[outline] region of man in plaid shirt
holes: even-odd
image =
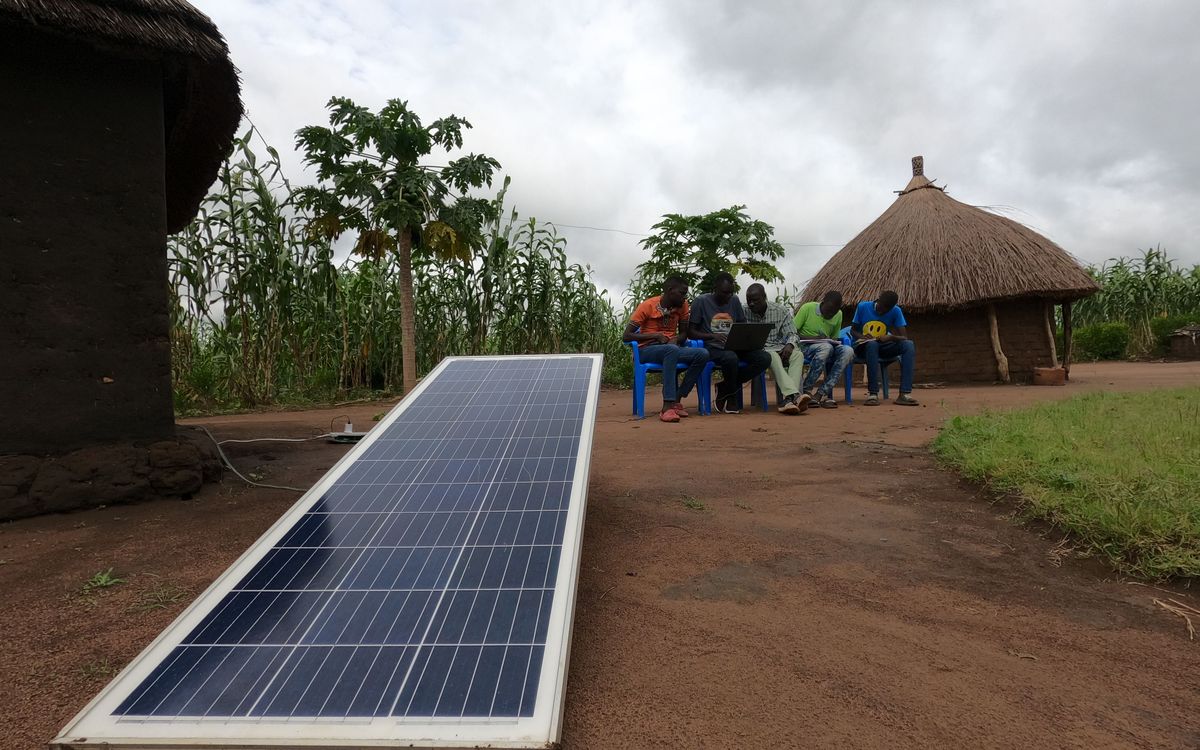
[[[803,357],[798,348],[799,342],[790,309],[782,305],[768,301],[765,289],[761,284],[755,283],[748,287],[746,293],[748,322],[774,324],[764,347],[771,357],[770,369],[782,395],[778,411],[784,414],[800,414],[808,408],[811,398],[808,394],[802,394],[800,387],[803,371]]]

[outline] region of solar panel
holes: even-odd
[[[534,747],[558,740],[601,358],[598,354],[448,359],[444,361],[62,731],[61,747],[280,746],[303,741],[317,747],[359,747],[380,742],[432,746]]]

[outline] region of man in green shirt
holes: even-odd
[[[794,322],[808,371],[802,387],[803,393],[809,396],[813,403],[824,408],[837,408],[837,402],[833,394],[835,388],[846,368],[854,359],[854,349],[842,343],[839,337],[842,324],[842,295],[836,291],[828,291],[820,303],[813,301],[801,305],[794,318]],[[816,383],[824,373],[824,385],[819,390]]]

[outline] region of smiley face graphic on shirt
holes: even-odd
[[[878,339],[887,334],[888,330],[886,324],[880,320],[872,320],[866,322],[862,327],[863,333],[871,338]]]

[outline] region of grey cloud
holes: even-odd
[[[960,201],[1017,208],[1014,215],[1090,262],[1160,243],[1187,262],[1199,262],[1200,146],[1193,142],[1200,98],[1189,92],[1200,71],[1200,5],[1184,1],[1144,3],[832,3],[796,2],[405,4],[366,0],[343,4],[288,1],[197,0],[225,32],[243,76],[250,115],[282,152],[293,180],[305,179],[291,147],[295,128],[324,120],[323,102],[336,93],[375,106],[399,96],[428,118],[452,112],[468,117],[476,127],[467,137],[467,149],[496,156],[513,179],[508,204],[540,219],[644,232],[665,212],[703,213],[739,202],[776,227],[778,239],[804,244],[844,243],[885,209],[908,179],[908,158],[917,153]],[[598,281],[618,293],[641,257],[635,236],[564,229],[572,258],[594,266]],[[802,284],[837,248],[792,247],[783,265],[789,283]]]

